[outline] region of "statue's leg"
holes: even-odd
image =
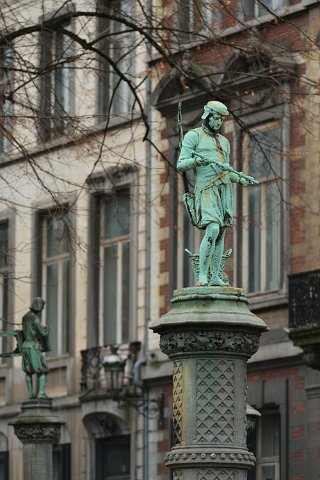
[[[201,242],[199,253],[199,278],[198,285],[208,285],[209,281],[209,271],[212,258],[214,254],[215,246],[216,241],[219,235],[220,227],[218,223],[210,223],[206,228],[205,234]]]
[[[29,396],[31,398],[35,398],[35,395],[33,391],[33,384],[32,375],[28,374],[26,374],[25,378],[28,390]]]
[[[47,396],[45,392],[46,390],[46,374],[39,374],[38,377],[38,382],[39,386],[38,393],[38,398],[47,398]]]
[[[228,285],[228,283],[223,282],[219,275],[220,271],[221,264],[222,258],[224,251],[224,242],[225,238],[226,228],[222,228],[219,236],[217,239],[213,256],[213,271],[212,276],[210,280],[210,285]]]

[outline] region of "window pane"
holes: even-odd
[[[8,222],[6,222],[0,224],[0,267],[3,267],[8,265]]]
[[[266,288],[269,290],[277,288],[279,283],[279,261],[280,257],[279,252],[279,240],[280,218],[280,202],[281,200],[278,186],[275,182],[267,187],[267,216],[266,220],[267,236],[267,268],[266,273],[267,277]]]
[[[4,332],[9,330],[9,326],[7,322],[8,318],[8,278],[6,273],[2,273],[4,274],[0,274],[0,318],[6,320],[1,323],[1,330]],[[7,336],[0,339],[1,343],[1,353],[6,353],[11,351],[10,347],[10,343]],[[3,357],[0,361],[4,362],[7,360]]]
[[[276,175],[280,175],[280,160],[281,154],[279,145],[281,145],[280,132],[280,128],[273,128],[265,131],[253,132],[249,140],[249,169],[250,175],[253,175],[257,179],[265,177],[272,177]]]
[[[129,339],[129,306],[130,294],[129,290],[130,280],[130,245],[128,241],[122,244],[122,298],[122,310],[121,314],[122,328],[122,343],[128,343]]]
[[[49,257],[69,252],[69,244],[70,242],[68,224],[68,215],[59,216],[54,214],[51,216],[47,216],[46,224],[47,228],[47,256]]]
[[[104,211],[104,234],[105,238],[114,238],[119,236],[128,234],[130,231],[130,203],[129,190],[119,190],[115,195],[111,196],[105,200]]]
[[[70,317],[69,300],[70,296],[69,287],[70,283],[69,282],[70,270],[69,261],[65,261],[62,268],[63,270],[62,274],[63,278],[62,279],[63,283],[62,288],[62,324],[61,335],[62,333],[61,342],[61,353],[68,353],[69,337],[69,315]]]
[[[261,469],[262,476],[261,479],[264,480],[276,480],[275,473],[275,466],[273,465],[270,465],[266,466],[262,466]]]
[[[113,245],[104,249],[103,295],[104,317],[104,344],[113,344],[117,342],[116,333],[117,311],[117,278],[118,256],[117,245]]]
[[[277,414],[273,415],[266,415],[262,416],[261,421],[261,458],[265,458],[270,457],[279,456],[280,444],[280,416]]]
[[[249,272],[248,291],[251,292],[259,291],[261,287],[260,281],[261,269],[261,263],[260,259],[261,253],[261,191],[259,187],[251,187],[248,192],[249,202],[249,209],[248,213],[249,219],[248,246],[248,254]]]
[[[56,263],[47,266],[47,276],[46,299],[46,322],[47,326],[50,330],[50,341],[51,351],[47,354],[53,356],[57,354],[57,330],[58,308],[58,264]]]

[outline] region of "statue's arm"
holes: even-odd
[[[199,136],[197,132],[193,130],[187,132],[183,140],[180,155],[177,164],[177,171],[186,171],[194,168],[199,165],[199,161],[193,157],[193,152],[197,145],[199,140]]]
[[[42,325],[40,321],[36,318],[34,322],[34,324],[38,334],[42,337],[47,337],[48,335],[48,331],[46,327]]]

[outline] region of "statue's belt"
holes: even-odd
[[[228,174],[225,170],[218,175],[207,185],[201,188],[201,192],[202,191],[209,189],[213,187],[217,187],[223,184],[226,185],[230,182],[230,179]]]

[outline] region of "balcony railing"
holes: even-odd
[[[292,329],[306,327],[310,328],[315,327],[320,327],[320,270],[316,270],[297,274],[289,275],[289,328]]]

